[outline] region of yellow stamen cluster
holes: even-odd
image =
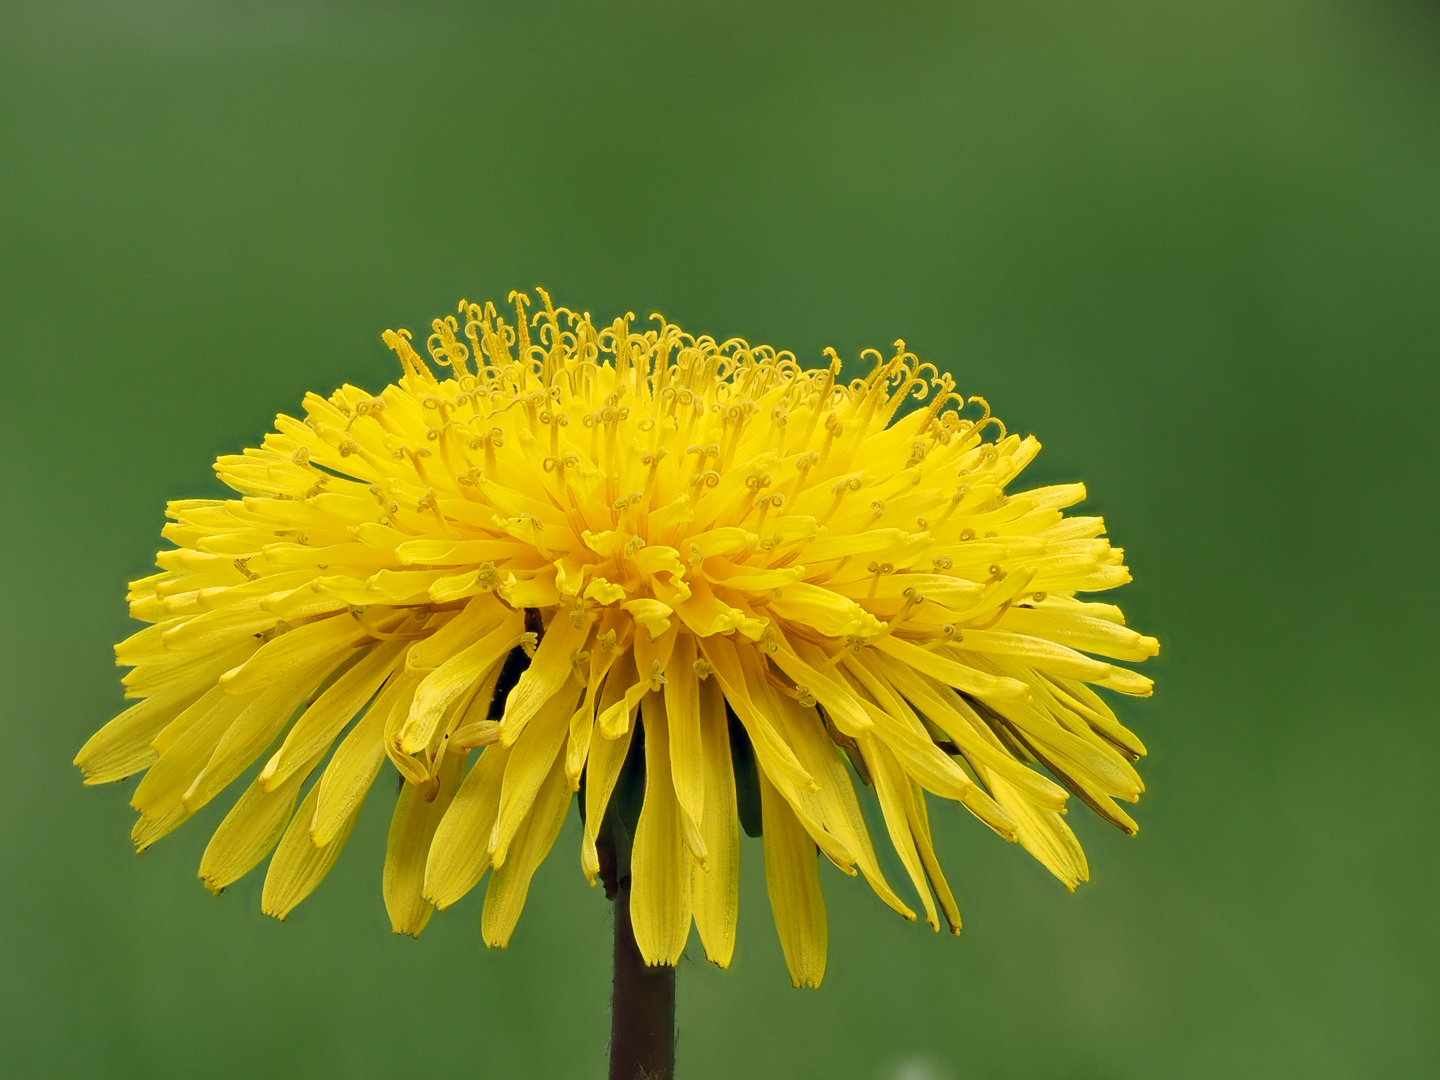
[[[1002,837],[1019,841],[1070,888],[1088,876],[1084,855],[1062,816],[1070,792],[1127,832],[1136,826],[1115,801],[1138,799],[1141,745],[1091,687],[1147,695],[1150,680],[1091,655],[1136,662],[1157,653],[1157,642],[1126,628],[1118,608],[1075,598],[1129,580],[1099,518],[1061,515],[1085,495],[1078,483],[1007,495],[1006,488],[1037,452],[900,343],[861,380],[839,382],[840,362],[805,370],[788,352],[688,335],[663,320],[641,333],[628,315],[602,330],[541,294],[542,312],[514,293],[515,322],[475,303],[433,324],[427,365],[404,332],[384,334],[405,374],[376,397],[348,384],[328,399],[307,395],[304,421],[282,415],[261,448],[218,460],[217,473],[242,498],[171,502],[159,573],[131,584],[131,615],[151,625],[116,647],[132,706],[94,736],[76,758],[89,784],[147,771],[134,792],[136,847],[147,848],[264,758],[265,762],[210,841],[199,870],[208,888],[220,891],[271,853],[262,906],[281,919],[329,872],[386,758],[403,777],[389,836],[383,893],[395,932],[415,934],[492,870],[482,918],[486,942],[504,946],[577,789],[586,815],[579,861],[593,881],[600,868],[596,837],[637,729],[643,729],[644,798],[634,836],[632,918],[647,961],[675,964],[695,921],[708,958],[725,967],[733,953],[739,855],[734,760],[755,760],[771,904],[794,982],[818,986],[825,967],[826,925],[815,851],[868,882],[897,913],[917,917],[881,874],[851,778],[874,788],[888,833],[932,928],[961,920],[932,848],[926,792],[959,802]],[[503,700],[494,700],[503,671],[529,661]]]

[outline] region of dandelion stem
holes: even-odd
[[[619,885],[615,902],[611,1041],[609,1080],[671,1080],[674,1075],[675,1049],[675,994],[676,968],[665,965],[652,967],[645,964],[634,938],[630,913],[630,878],[627,867]]]
[[[635,940],[631,915],[631,849],[644,789],[644,728],[637,730],[596,840],[601,874],[607,897],[614,901],[614,939],[609,1080],[673,1080],[675,1058],[675,968],[667,965],[647,966]]]

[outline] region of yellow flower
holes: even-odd
[[[427,366],[402,332],[384,334],[405,374],[376,397],[352,386],[305,400],[305,421],[280,416],[262,448],[219,459],[215,470],[241,499],[172,501],[157,574],[131,584],[131,615],[151,625],[116,647],[132,706],[91,738],[75,760],[93,785],[147,770],[134,793],[136,847],[152,845],[264,758],[265,762],[211,838],[199,872],[217,893],[271,853],[262,907],[282,919],[332,867],[386,758],[401,774],[382,885],[394,931],[413,934],[492,871],[482,917],[486,943],[505,946],[577,789],[586,821],[579,862],[593,882],[602,867],[596,839],[634,739],[645,787],[633,838],[632,919],[646,961],[674,965],[695,922],[708,958],[729,965],[736,924],[739,818],[760,819],[771,905],[794,983],[819,985],[827,947],[816,849],[909,920],[917,916],[882,875],[851,778],[875,789],[887,832],[931,927],[961,920],[933,851],[926,793],[959,802],[996,833],[1019,842],[1072,889],[1089,871],[1063,815],[1069,792],[1129,833],[1136,825],[1114,801],[1138,799],[1140,743],[1091,687],[1147,695],[1150,680],[1087,654],[1135,662],[1157,653],[1157,641],[1126,628],[1119,608],[1075,598],[1130,579],[1099,518],[1061,515],[1085,495],[1081,484],[1005,492],[1040,444],[1009,434],[989,412],[968,420],[951,378],[897,346],[864,380],[838,382],[839,360],[807,370],[788,352],[688,335],[669,323],[638,333],[629,315],[598,332],[588,316],[554,308],[531,317],[518,293],[515,324],[474,303],[433,325]]]

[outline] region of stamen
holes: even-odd
[[[873,576],[866,602],[873,602],[878,586],[880,577],[893,573],[895,568],[893,564],[888,562],[884,563],[873,561],[866,567]]]
[[[459,343],[455,336],[458,325],[454,316],[449,316],[442,320],[437,318],[432,323],[433,333],[427,341],[427,350],[435,364],[440,367],[451,367],[457,381],[468,375],[465,362],[468,356],[468,351],[465,346]]]
[[[828,460],[830,451],[835,440],[844,433],[844,425],[839,419],[836,412],[832,411],[826,415],[825,423],[826,439],[820,452],[820,459],[822,463]]]
[[[428,509],[432,512],[440,529],[444,535],[448,536],[452,535],[447,521],[439,506],[436,490],[432,487],[427,490],[426,495],[417,502],[417,512],[423,512]]]
[[[948,506],[942,515],[934,524],[934,528],[938,528],[946,522],[955,513],[968,490],[968,484],[961,483],[952,495]]]
[[[898,613],[887,622],[883,630],[870,639],[871,642],[894,633],[903,623],[913,609],[925,603],[926,598],[915,589],[911,587],[904,590],[905,601]]]
[[[765,497],[758,499],[756,504],[759,508],[759,513],[755,523],[754,528],[757,533],[763,528],[766,516],[773,506],[777,511],[784,506],[786,501],[786,496],[782,493],[777,492]],[[773,547],[774,541],[763,541],[761,546],[768,544]]]
[[[939,627],[938,633],[929,640],[922,643],[922,647],[931,651],[935,651],[947,645],[962,642],[963,636],[961,631],[954,623],[947,623]]]
[[[398,331],[387,329],[382,334],[382,341],[396,353],[402,364],[406,375],[422,379],[431,384],[435,383],[434,376],[410,344],[411,335],[409,331],[403,329]]]
[[[818,519],[818,524],[825,525],[838,509],[846,494],[850,492],[859,491],[863,486],[863,482],[859,476],[852,476],[836,483],[831,489],[835,499],[828,510]]]

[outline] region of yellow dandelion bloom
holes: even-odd
[[[1008,434],[981,399],[956,395],[953,380],[897,345],[863,380],[839,381],[840,360],[807,370],[789,352],[689,335],[661,319],[641,333],[627,316],[598,331],[589,316],[554,307],[542,290],[543,311],[515,293],[516,321],[474,303],[433,325],[427,365],[404,332],[384,334],[405,374],[376,397],[353,386],[304,400],[305,420],[281,416],[261,447],[218,459],[216,472],[241,498],[171,502],[156,574],[131,584],[130,614],[149,625],[116,648],[132,706],[91,738],[75,760],[92,785],[145,772],[134,793],[136,847],[143,851],[264,760],[209,842],[199,874],[217,892],[270,856],[262,907],[282,919],[320,883],[338,856],[386,759],[400,775],[382,887],[394,931],[413,934],[490,874],[482,919],[486,943],[505,946],[577,790],[585,823],[579,859],[592,883],[601,872],[607,809],[636,775],[630,913],[645,962],[674,965],[694,923],[708,958],[728,966],[736,930],[739,826],[762,833],[768,892],[793,982],[818,986],[826,963],[826,922],[816,850],[909,920],[917,915],[882,873],[853,782],[874,788],[887,834],[928,924],[960,930],[960,915],[932,847],[929,795],[958,802],[1003,838],[1018,841],[1071,889],[1089,870],[1064,814],[1070,793],[1128,833],[1136,826],[1115,800],[1135,801],[1144,787],[1132,764],[1145,750],[1093,688],[1148,695],[1151,681],[1111,662],[1154,656],[1158,643],[1126,627],[1119,608],[1076,598],[1129,580],[1099,518],[1061,514],[1085,495],[1080,484],[1007,492],[1040,444]]]

